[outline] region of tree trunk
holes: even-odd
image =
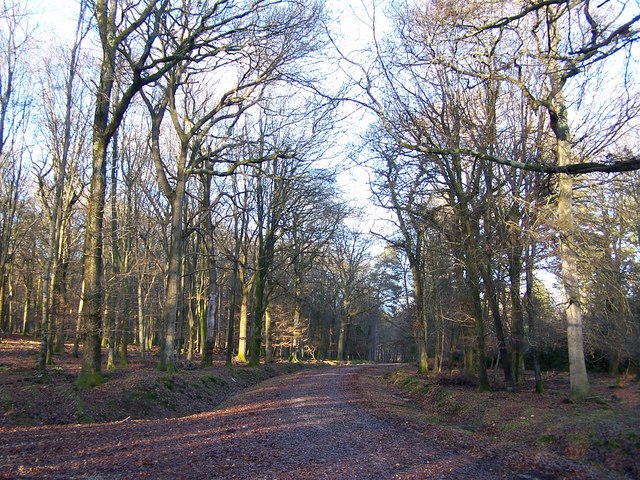
[[[178,175],[171,203],[171,228],[165,299],[162,310],[162,325],[164,332],[163,346],[160,359],[159,370],[172,372],[176,371],[175,362],[175,341],[178,309],[181,304],[182,264],[183,242],[183,210],[186,182],[184,171],[184,164],[186,152],[182,152],[179,162],[183,166],[178,166]]]
[[[301,359],[301,346],[300,323],[300,300],[301,290],[300,285],[301,281],[296,275],[296,284],[294,288],[294,298],[293,321],[292,349],[290,357],[290,361],[296,362]]]
[[[144,300],[142,287],[142,283],[143,277],[139,276],[137,284],[137,301],[138,331],[138,337],[140,353],[141,359],[144,360],[145,356],[146,331],[144,317]]]
[[[204,349],[202,354],[203,364],[209,366],[212,364],[212,360],[214,344],[214,336],[218,302],[217,281],[217,271],[214,257],[211,254],[208,259],[209,269],[209,292],[206,311],[206,324],[204,342],[203,341]]]
[[[525,307],[527,312],[529,332],[529,339],[532,358],[533,358],[536,390],[538,394],[543,394],[543,386],[538,353],[538,341],[536,333],[537,317],[533,300],[534,283],[533,264],[534,266],[533,255],[536,246],[532,245],[526,251],[525,266],[526,298]]]
[[[254,295],[254,321],[251,345],[251,356],[250,365],[255,366],[259,365],[261,352],[264,314],[268,303],[266,295],[267,277],[273,263],[276,235],[276,229],[279,223],[278,219],[281,212],[276,211],[281,205],[272,206],[270,215],[266,215],[264,197],[263,199],[262,171],[260,171],[257,179],[256,196],[257,202],[258,248]],[[277,172],[277,162],[274,161],[273,170]],[[278,193],[278,187],[274,185],[274,193]]]
[[[570,175],[560,174],[558,204],[558,216],[559,224],[562,280],[564,288],[566,304],[567,334],[569,357],[571,396],[576,399],[582,399],[588,396],[590,392],[590,387],[586,369],[584,350],[582,310],[580,295],[578,271],[578,259],[574,247],[573,230],[572,193],[573,179]],[[564,157],[569,150],[569,143],[562,141],[558,147],[559,165],[564,165],[568,163],[561,163],[560,158]]]
[[[31,299],[32,295],[30,287],[26,293],[24,301],[23,310],[23,317],[21,333],[23,335],[27,335],[28,333],[29,320],[30,314]]]
[[[264,242],[259,241],[259,246],[258,263],[255,281],[254,300],[254,321],[251,344],[250,359],[250,365],[255,366],[259,365],[261,352],[264,314],[268,304],[266,296],[266,279],[268,271],[272,262],[273,249],[268,247],[272,239],[268,236]]]
[[[494,322],[498,344],[499,352],[502,362],[504,375],[506,386],[508,391],[514,391],[515,387],[510,354],[507,347],[507,341],[504,329],[495,285],[492,277],[490,277],[491,263],[487,263],[488,268],[483,271],[484,280],[487,298]]]
[[[427,343],[428,333],[428,327],[426,317],[425,292],[423,277],[423,273],[420,268],[421,262],[414,258],[411,267],[413,279],[414,293],[414,298],[416,313],[416,318],[418,325],[416,338],[419,355],[418,368],[418,373],[427,374],[429,370],[428,363],[428,347]],[[414,257],[419,254],[415,252]],[[420,243],[419,239],[416,243]]]
[[[206,354],[206,338],[207,334],[206,303],[200,292],[198,292],[198,297],[196,301],[196,304],[192,310],[196,310],[190,316],[194,316],[198,319],[199,339],[199,352],[201,356],[201,366],[210,366],[210,360]]]
[[[240,316],[239,329],[238,350],[236,358],[237,362],[246,362],[247,360],[246,353],[247,355],[247,340],[248,318],[248,305],[251,283],[244,278],[244,268],[241,269],[240,276],[243,280],[241,286],[241,301]]]
[[[215,323],[217,307],[217,294],[214,286],[208,297],[206,313],[206,334],[204,344],[204,351],[202,357],[203,365],[211,366],[213,354],[214,340]]]
[[[523,342],[524,338],[524,314],[520,292],[521,284],[522,262],[522,256],[523,250],[520,244],[519,240],[515,240],[516,244],[512,246],[510,255],[509,268],[509,275],[511,282],[510,292],[511,308],[514,330],[512,335],[514,344],[513,367],[514,365],[514,379],[516,384],[520,385],[524,384],[524,346]]]
[[[459,209],[462,229],[467,239],[464,243],[463,249],[465,264],[467,273],[465,281],[470,296],[471,312],[474,319],[474,328],[476,340],[477,357],[476,364],[476,374],[480,391],[490,391],[491,389],[487,373],[484,316],[481,299],[480,284],[481,272],[478,263],[478,246],[475,242],[471,243],[471,239],[476,238],[476,234],[472,229],[467,204],[460,204]],[[458,197],[463,199],[463,194]]]
[[[120,353],[119,358],[119,364],[121,368],[125,368],[129,366],[128,357],[128,334],[125,323],[128,315],[121,316],[120,328],[119,349]]]
[[[102,93],[106,89],[103,85],[97,94],[96,118],[94,122],[93,165],[89,196],[89,211],[86,220],[84,254],[84,273],[83,277],[84,291],[81,315],[83,319],[84,333],[82,364],[78,383],[87,386],[94,385],[102,381],[101,354],[102,305],[103,299],[103,261],[102,257],[103,247],[103,215],[105,204],[106,176],[106,161],[107,139],[103,138],[102,132],[106,124],[108,113],[108,106],[101,96],[109,97],[110,87],[109,92]],[[107,68],[103,64],[103,71]]]
[[[272,322],[271,315],[271,311],[268,305],[265,311],[265,363],[271,363],[273,360],[272,344],[271,333],[271,326]]]
[[[107,305],[105,313],[105,318],[107,319],[108,331],[107,329],[108,337],[107,336],[108,342],[107,367],[106,365],[107,370],[111,370],[115,369],[115,344],[116,340],[115,323],[116,323],[115,302],[113,292],[107,296]]]
[[[113,46],[115,26],[111,21],[110,5],[104,0],[96,0],[94,9],[102,42],[102,55],[99,81],[96,90],[95,105],[92,135],[92,169],[88,202],[89,209],[85,222],[85,237],[83,257],[83,279],[84,291],[81,314],[84,327],[84,335],[82,364],[78,384],[89,386],[102,382],[101,359],[101,342],[103,287],[103,227],[106,193],[107,148],[113,132],[108,129],[112,92],[116,75],[115,68],[115,44]]]
[[[336,361],[344,361],[344,353],[346,338],[347,320],[345,320],[344,316],[340,316],[339,325],[339,332],[337,344],[337,350]]]
[[[234,332],[236,301],[236,297],[238,273],[238,263],[234,262],[233,270],[230,285],[231,292],[229,302],[229,308],[227,322],[227,339],[225,359],[225,363],[228,367],[232,365]]]
[[[564,289],[566,305],[567,333],[571,391],[571,397],[575,399],[583,399],[591,393],[587,374],[584,353],[583,324],[578,271],[578,258],[575,248],[575,229],[572,204],[573,190],[573,176],[560,173],[557,206],[557,228],[560,244],[561,276]],[[564,88],[569,74],[561,66],[559,60],[553,57],[553,53],[550,62],[551,99],[546,105],[550,116],[550,125],[555,137],[555,152],[558,166],[566,166],[573,163],[571,144],[571,136],[566,102],[564,96]],[[548,15],[550,52],[556,53],[560,44],[560,33],[554,11]]]
[[[482,307],[479,288],[476,284],[471,287],[471,292],[474,317],[477,357],[476,370],[478,382],[479,391],[490,391],[491,389],[487,373],[486,360],[485,334]]]

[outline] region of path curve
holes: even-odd
[[[466,452],[448,448],[426,435],[401,424],[376,417],[363,407],[353,386],[353,379],[370,371],[380,372],[381,366],[344,366],[308,370],[272,379],[237,395],[218,410],[183,418],[146,421],[127,421],[107,424],[54,426],[6,429],[0,430],[0,478],[129,479],[142,478],[191,479],[223,478],[258,479],[375,479],[535,478],[524,476],[511,476],[496,464],[483,460],[477,461]]]

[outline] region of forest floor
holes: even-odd
[[[516,394],[503,391],[480,393],[453,375],[418,376],[413,365],[354,365],[307,369],[305,364],[278,363],[251,368],[239,364],[226,369],[220,360],[207,369],[181,361],[179,372],[173,375],[155,371],[156,359],[152,354],[143,362],[132,352],[129,368],[106,372],[106,383],[88,390],[74,386],[80,363],[67,352],[57,354],[47,376],[39,376],[34,368],[39,344],[16,336],[0,341],[0,478],[61,478],[122,479],[136,478],[401,479],[511,478],[516,479],[607,479],[640,478],[640,385],[637,380],[591,375],[595,395],[589,402],[573,403],[567,400],[568,384],[567,374],[545,374],[545,395],[536,395],[528,384]]]

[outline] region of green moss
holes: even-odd
[[[397,370],[392,373],[391,378],[391,379],[394,384],[399,384],[397,383],[408,376],[408,374],[402,370]]]
[[[603,442],[603,445],[606,449],[611,450],[616,450],[621,448],[622,444],[620,440],[619,439],[611,438],[613,439],[608,439]]]
[[[161,372],[173,373],[177,373],[177,369],[175,363],[172,362],[165,365],[162,361],[157,365],[156,369]]]
[[[89,415],[85,412],[84,405],[81,401],[77,400],[76,403],[75,414],[76,420],[80,423],[95,423],[95,419]]]
[[[500,425],[500,429],[504,432],[519,431],[526,431],[527,428],[530,427],[530,422],[521,420],[513,420],[515,421],[506,422]]]
[[[406,371],[398,370],[392,374],[391,379],[392,383],[393,383],[401,388],[410,395],[416,397],[425,397],[430,392],[431,388],[429,384],[425,382],[423,378],[418,377],[413,374],[407,373]]]
[[[465,407],[462,403],[458,402],[449,392],[445,390],[441,390],[438,395],[438,397],[436,400],[436,405],[439,409],[444,410],[445,413],[449,415],[454,415],[463,411]]]
[[[88,415],[84,413],[81,413],[76,415],[76,420],[80,423],[95,423],[95,419],[89,415]]]
[[[536,439],[536,443],[540,446],[548,446],[554,443],[556,440],[554,436],[550,434],[547,434],[539,436]]]
[[[76,385],[82,388],[91,388],[102,384],[106,381],[103,376],[100,372],[95,372],[93,373],[85,373],[80,375],[77,380]]]
[[[208,382],[212,383],[212,384],[221,386],[225,386],[229,383],[228,382],[222,378],[219,377],[214,375],[210,375],[202,379],[202,383],[205,384]]]
[[[159,400],[160,396],[156,391],[152,390],[146,390],[142,395],[142,397],[148,400],[155,401]]]
[[[631,442],[634,448],[640,449],[640,433],[636,432],[628,432],[626,436],[626,439],[630,442]]]
[[[446,409],[448,413],[453,415],[462,412],[465,408],[463,404],[456,402],[452,402],[447,405]]]
[[[3,394],[1,395],[0,396],[0,412],[7,412],[14,409],[15,408],[15,404],[13,399],[11,395]]]
[[[573,433],[572,433],[567,436],[568,443],[575,448],[579,449],[583,451],[588,451],[595,443],[593,435],[589,432],[583,431],[585,432],[578,431]]]
[[[172,390],[175,386],[175,381],[173,377],[174,376],[163,376],[165,377],[160,377],[159,380],[167,389]]]
[[[256,376],[256,370],[252,368],[240,367],[242,368],[237,368],[233,369],[234,373],[239,377],[245,379],[250,379]]]
[[[413,395],[419,397],[423,397],[427,395],[429,391],[429,385],[425,383],[423,384],[421,383],[413,388],[410,392]]]

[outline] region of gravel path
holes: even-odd
[[[0,429],[0,478],[61,478],[112,479],[155,478],[178,479],[235,478],[242,479],[342,479],[535,478],[524,475],[511,476],[500,463],[443,446],[435,440],[406,426],[374,417],[360,402],[352,385],[355,376],[368,374],[369,369],[382,367],[347,366],[308,370],[270,380],[238,395],[218,410],[183,418],[148,421],[128,421],[106,424]]]

